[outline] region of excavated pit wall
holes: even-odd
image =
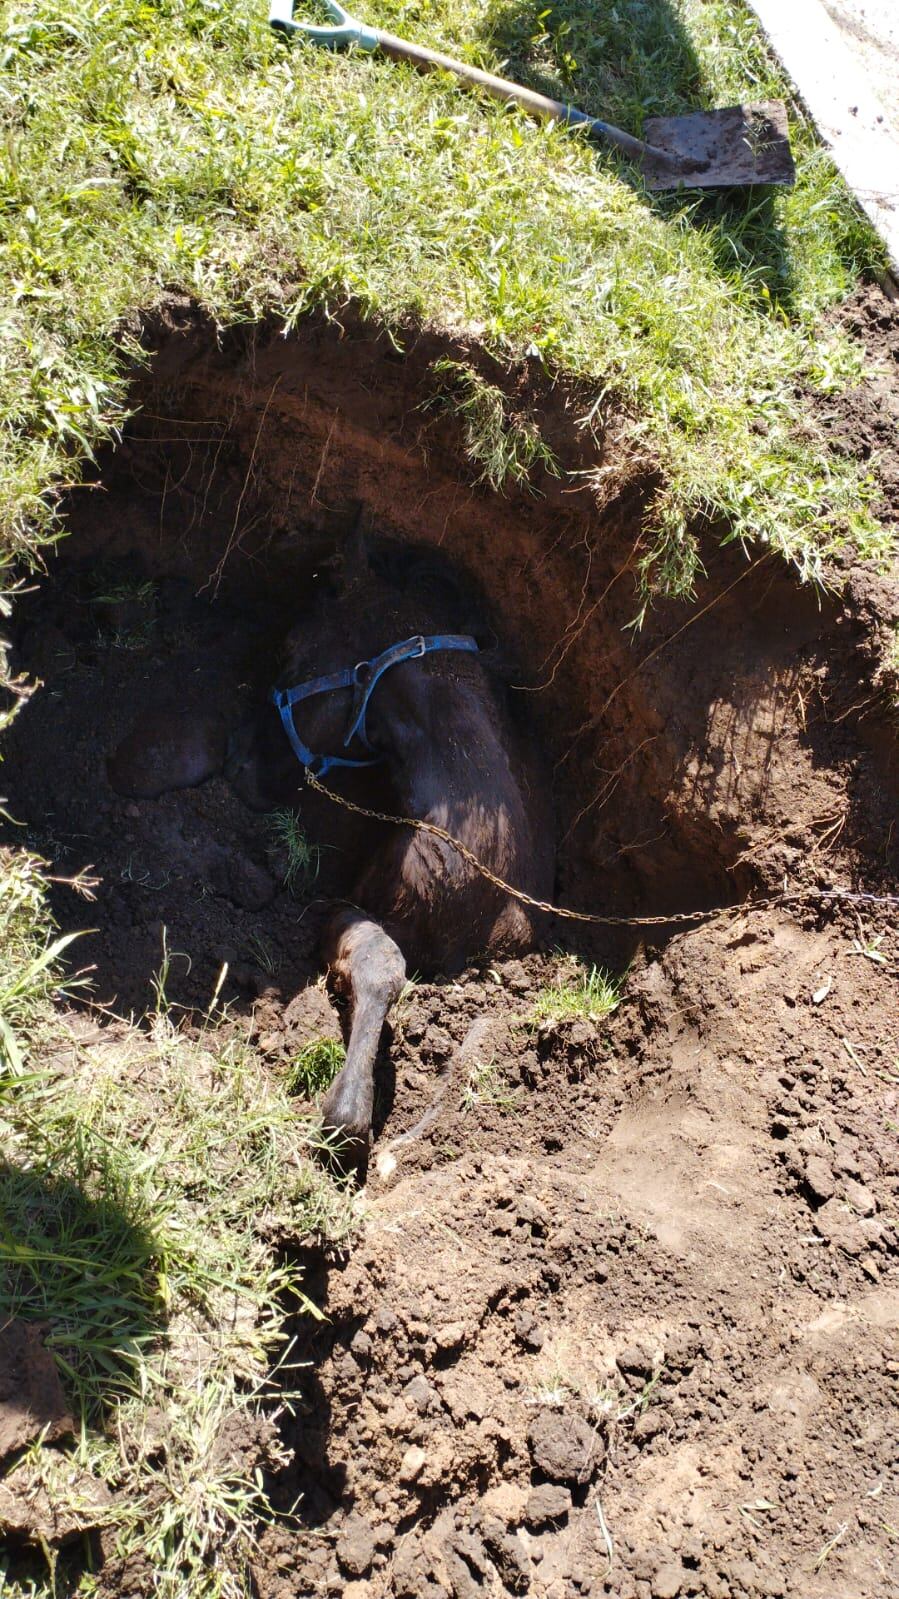
[[[838,627],[838,608],[796,583],[772,558],[751,562],[743,551],[704,540],[707,569],[694,604],[657,603],[641,631],[630,627],[639,606],[635,580],[644,511],[656,480],[645,462],[629,457],[623,421],[609,418],[603,436],[579,425],[579,397],[524,370],[503,375],[514,403],[536,416],[564,471],[558,479],[541,470],[531,492],[473,487],[459,421],[433,407],[435,359],[474,357],[435,334],[417,334],[404,349],[366,325],[310,321],[290,338],[239,329],[217,340],[188,307],[172,308],[143,331],[153,357],[135,385],[135,414],[122,447],[99,464],[102,495],[79,495],[72,510],[73,539],[60,561],[125,562],[152,577],[186,576],[206,598],[271,605],[271,641],[291,619],[290,593],[339,548],[351,503],[362,500],[374,529],[399,540],[438,548],[488,601],[518,710],[551,757],[559,848],[558,894],[569,904],[618,914],[673,912],[732,901],[748,889],[753,874],[735,863],[762,829],[785,821],[784,805],[771,794],[777,740],[805,738],[812,770],[825,757],[796,697],[804,672],[829,673]],[[494,381],[498,372],[479,354],[480,369]]]

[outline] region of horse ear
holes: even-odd
[[[368,550],[364,530],[364,506],[359,502],[351,528],[344,542],[341,557],[341,589],[344,594],[348,594],[360,585],[370,573]]]

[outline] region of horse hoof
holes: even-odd
[[[347,1174],[363,1172],[367,1167],[370,1136],[370,1123],[358,1113],[358,1109],[341,1094],[334,1094],[333,1087],[322,1103],[322,1123],[323,1153],[336,1169]]]
[[[322,1134],[329,1144],[346,1144],[368,1147],[370,1131],[368,1123],[329,1112],[326,1101],[323,1107]]]
[[[360,1185],[365,1182],[368,1167],[370,1147],[369,1131],[353,1132],[341,1126],[335,1127],[325,1124],[322,1128],[323,1141],[321,1148],[321,1158],[336,1176],[351,1179]]]

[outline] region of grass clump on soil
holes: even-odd
[[[509,481],[520,486],[528,484],[533,467],[539,465],[554,476],[561,475],[555,455],[540,435],[538,424],[532,417],[511,414],[509,403],[501,389],[488,381],[469,363],[444,358],[435,362],[432,368],[442,384],[438,404],[462,420],[467,458],[479,468],[478,481],[486,482],[494,491],[501,491]]]
[[[521,1108],[520,1094],[510,1083],[507,1075],[501,1064],[493,1056],[485,1061],[475,1060],[470,1070],[462,1093],[462,1108],[468,1112],[481,1107],[494,1107],[504,1112],[514,1111]]]
[[[259,1517],[267,1512],[260,1463],[276,1464],[279,1446],[273,1422],[290,1362],[283,1329],[287,1314],[307,1305],[297,1269],[280,1259],[272,1238],[346,1237],[352,1222],[350,1199],[313,1162],[313,1132],[227,1017],[190,1038],[178,1030],[171,1008],[157,1008],[142,1030],[110,1020],[102,1030],[82,1014],[47,1022],[47,984],[60,981],[57,961],[36,970],[39,954],[52,947],[52,932],[38,891],[24,899],[14,927],[31,978],[16,1019],[20,1028],[18,1062],[7,1056],[0,1081],[0,1318],[42,1323],[76,1421],[69,1449],[30,1447],[6,1476],[6,1484],[34,1510],[33,1543],[44,1539],[52,1569],[30,1586],[7,1552],[6,1593],[55,1593],[53,1530],[41,1528],[40,1487],[45,1487],[55,1517],[77,1515],[84,1527],[103,1526],[106,1561],[121,1562],[121,1581],[176,1599],[238,1599],[249,1591],[248,1562]]]
[[[286,807],[272,812],[268,819],[270,833],[274,849],[283,857],[282,874],[284,886],[289,889],[301,892],[313,885],[318,878],[321,861],[321,847],[310,843],[295,813]]]
[[[7,7],[0,35],[6,138],[0,174],[0,295],[4,354],[0,369],[0,557],[34,559],[54,528],[54,495],[78,477],[79,463],[121,426],[136,309],[185,293],[221,323],[272,316],[290,331],[315,307],[335,315],[349,303],[387,325],[401,343],[409,323],[435,323],[472,334],[503,363],[529,361],[577,380],[585,421],[624,415],[633,450],[659,486],[647,511],[641,570],[646,588],[688,593],[699,561],[695,524],[779,551],[808,578],[841,545],[875,555],[886,543],[869,510],[874,488],[858,464],[832,451],[804,416],[800,390],[848,385],[859,376],[859,358],[844,339],[823,333],[819,316],[883,256],[797,108],[792,118],[799,177],[794,192],[652,198],[629,167],[575,135],[466,94],[454,82],[372,56],[330,53],[274,33],[258,0],[238,0],[228,9],[195,0],[146,6],[131,0],[36,0]],[[360,6],[364,18],[516,76],[639,132],[644,117],[784,91],[746,6],[719,0],[560,1],[549,10],[536,0],[436,0],[420,13],[399,0]]]
[[[132,582],[124,581],[112,584],[92,597],[92,604],[96,606],[115,606],[125,604],[148,606],[155,600],[156,586],[151,580],[136,580]]]
[[[300,1093],[311,1099],[327,1089],[345,1063],[346,1056],[344,1046],[334,1039],[319,1038],[309,1042],[290,1065],[285,1078],[285,1086],[288,1093],[295,1094]]]
[[[620,1001],[620,984],[608,971],[592,966],[589,970],[577,967],[577,963],[569,961],[559,970],[555,982],[538,991],[527,1018],[528,1028],[535,1029],[544,1024],[578,1019],[594,1023],[603,1020],[616,1009]]]

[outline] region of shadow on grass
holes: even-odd
[[[320,1319],[310,1316],[304,1309],[289,1316],[285,1328],[297,1390],[281,1417],[280,1428],[289,1460],[273,1474],[270,1489],[272,1505],[294,1525],[310,1530],[325,1527],[345,1506],[350,1473],[339,1431],[332,1435],[335,1420],[330,1396],[335,1358],[341,1364],[341,1405],[362,1402],[360,1360],[351,1355],[350,1346],[365,1318],[365,1313],[336,1315],[330,1312],[329,1278],[344,1268],[320,1248],[299,1245],[285,1251],[285,1259],[302,1268],[303,1291],[322,1311]]]
[[[504,58],[503,74],[641,137],[646,118],[714,109],[720,102],[680,18],[668,0],[555,0],[550,8],[544,0],[496,0],[487,13],[481,37]],[[643,190],[636,170],[621,162],[621,176],[641,191],[647,204],[663,218],[681,218],[708,235],[716,268],[726,280],[739,279],[743,291],[760,309],[767,305],[789,313],[793,307],[795,286],[789,248],[781,222],[777,191],[762,186],[717,191],[653,194]],[[769,92],[763,83],[753,89],[748,72],[745,99],[765,99]]]
[[[126,1180],[107,1166],[84,1184],[42,1168],[27,1169],[0,1159],[0,1324],[16,1318],[45,1325],[44,1345],[54,1357],[76,1423],[98,1424],[108,1403],[134,1386],[135,1372],[146,1346],[159,1335],[165,1320],[160,1251],[157,1235]]]

